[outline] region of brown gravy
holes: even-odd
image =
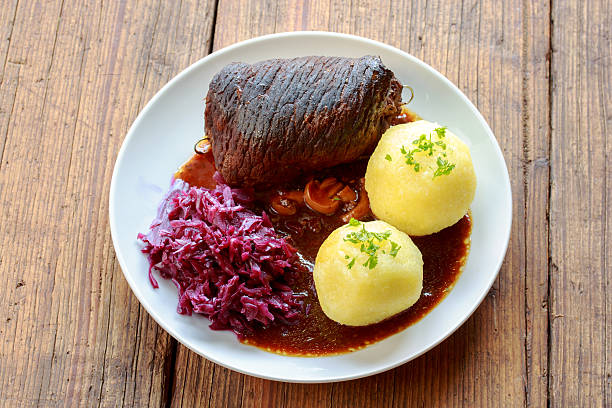
[[[244,343],[256,346],[277,353],[290,355],[313,356],[336,354],[352,351],[381,340],[404,329],[421,319],[440,302],[451,289],[459,275],[469,251],[469,239],[471,231],[471,220],[468,214],[454,225],[435,234],[412,238],[422,253],[424,262],[424,277],[422,294],[416,304],[395,316],[377,324],[360,327],[352,327],[339,324],[329,319],[323,312],[317,300],[312,274],[312,269],[319,246],[333,230],[345,223],[341,218],[342,212],[329,216],[314,212],[306,206],[301,206],[295,214],[288,216],[275,215],[268,207],[269,198],[277,193],[276,189],[257,193],[257,201],[253,209],[257,212],[266,210],[278,233],[285,236],[298,251],[300,258],[300,278],[293,286],[294,291],[306,293],[305,303],[309,314],[293,325],[274,325],[259,330],[243,339]],[[175,176],[186,181],[192,186],[213,187],[214,163],[212,153],[194,155]],[[367,159],[327,169],[316,175],[317,180],[331,175],[354,187],[356,181],[365,174]],[[286,189],[303,189],[307,179],[288,185]],[[371,213],[361,219],[365,221],[374,219]]]
[[[247,337],[244,342],[274,352],[291,355],[314,356],[336,354],[357,350],[394,334],[415,323],[422,318],[438,304],[452,288],[459,275],[469,249],[469,239],[471,227],[471,219],[467,215],[456,224],[438,233],[423,237],[413,237],[413,240],[422,253],[424,262],[423,281],[423,290],[420,298],[412,307],[385,321],[370,326],[352,327],[339,324],[328,318],[323,312],[316,297],[311,270],[301,273],[301,279],[294,287],[294,291],[307,293],[306,303],[310,305],[309,314],[294,326],[271,326],[266,329],[262,329]],[[314,263],[314,258],[303,256]],[[298,250],[302,252],[298,242]]]
[[[213,176],[216,171],[212,151],[209,149],[205,154],[195,154],[175,173],[174,177],[183,180],[192,186],[203,187],[211,189],[215,189],[216,183],[213,179]]]

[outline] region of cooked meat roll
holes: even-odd
[[[353,58],[311,56],[291,59],[273,59],[252,64],[236,63],[225,66],[211,81],[206,99],[205,120],[206,135],[210,138],[216,167],[228,184],[235,186],[268,186],[282,184],[302,174],[343,163],[350,162],[373,150],[382,134],[389,126],[389,120],[399,114],[401,109],[401,85],[392,72],[384,66],[379,57],[369,56]]]

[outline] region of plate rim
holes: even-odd
[[[147,103],[134,120],[121,144],[113,169],[109,192],[109,221],[112,241],[115,254],[123,275],[140,304],[155,321],[159,325],[178,342],[190,350],[216,364],[240,373],[269,380],[294,383],[323,383],[347,381],[374,375],[387,371],[413,360],[431,350],[457,331],[473,314],[487,295],[498,276],[502,265],[506,257],[511,235],[513,209],[512,200],[512,191],[507,164],[497,140],[488,123],[478,109],[456,85],[430,65],[405,51],[379,41],[356,35],[324,31],[291,31],[264,35],[235,43],[209,54],[185,68],[165,84]],[[126,262],[118,244],[115,207],[119,165],[123,160],[127,146],[146,114],[164,93],[183,78],[218,56],[231,52],[235,49],[279,38],[300,38],[321,39],[333,37],[334,39],[358,41],[396,53],[422,67],[452,89],[461,99],[478,119],[492,143],[498,159],[504,166],[503,182],[508,206],[506,217],[508,221],[503,236],[504,240],[499,257],[494,267],[495,273],[491,274],[485,289],[463,317],[452,324],[452,328],[418,352],[378,368],[354,374],[335,376],[328,376],[319,379],[303,378],[290,378],[262,374],[231,365],[203,353],[180,340],[182,336],[162,319],[159,314],[144,301],[143,294],[136,290],[137,283],[126,271]],[[325,358],[329,356],[322,356],[317,358]]]

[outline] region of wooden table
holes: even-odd
[[[2,0],[0,14],[0,406],[232,406],[343,407],[372,406],[612,406],[612,305],[610,289],[612,210],[611,143],[606,133],[612,130],[611,0],[447,1],[443,0],[291,1],[236,0],[128,1]],[[175,74],[209,53],[236,42],[267,33],[312,29],[353,33],[394,45],[429,63],[460,87],[482,112],[498,138],[507,162],[513,187],[514,217],[510,246],[498,279],[479,309],[454,335],[427,354],[394,370],[365,379],[334,384],[300,385],[266,381],[236,373],[207,361],[176,342],[151,319],[132,294],[117,264],[109,232],[107,195],[116,154],[129,127],[148,100]]]

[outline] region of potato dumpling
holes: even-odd
[[[352,219],[349,224],[340,227],[331,233],[321,246],[316,257],[313,274],[318,298],[323,311],[331,319],[344,325],[359,326],[376,323],[394,315],[413,305],[420,298],[423,278],[423,264],[422,255],[409,236],[383,221],[359,222]]]
[[[376,217],[389,223],[405,233],[415,236],[430,235],[454,224],[464,216],[473,200],[476,188],[476,178],[469,149],[456,135],[440,125],[421,120],[391,127],[385,132],[369,160],[365,177],[365,188],[368,194],[371,208]]]

